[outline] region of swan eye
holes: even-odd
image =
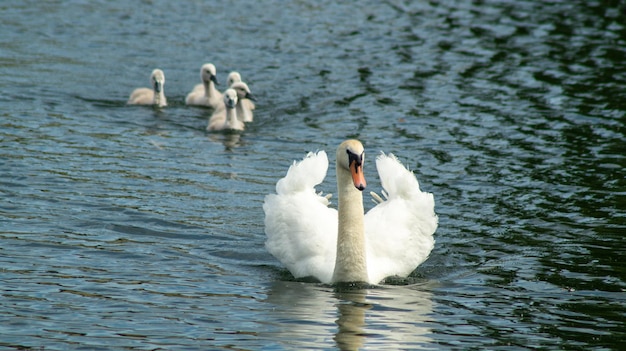
[[[348,154],[349,160],[348,164],[350,165],[351,164],[354,162],[355,162],[357,166],[361,166],[363,162],[364,152],[364,151],[359,155],[358,155],[353,152],[349,150],[346,150]]]

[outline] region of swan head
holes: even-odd
[[[237,93],[234,89],[228,88],[224,93],[224,103],[227,109],[234,109],[236,106],[238,99]]]
[[[363,174],[364,150],[363,145],[358,140],[350,139],[341,143],[338,148],[336,157],[337,167],[350,172],[354,186],[361,191],[365,189],[366,185],[366,181]]]
[[[256,99],[252,94],[248,86],[245,82],[236,82],[231,85],[230,88],[235,90],[239,99],[249,99],[253,101],[256,101]]]
[[[237,82],[241,82],[242,80],[241,76],[238,72],[234,71],[233,71],[231,72],[230,72],[227,78],[227,83],[229,87],[232,87],[233,84]]]
[[[200,70],[202,81],[208,84],[211,81],[213,81],[215,85],[219,85],[216,74],[216,68],[213,64],[209,63],[205,63],[201,68],[201,72]]]
[[[151,79],[154,91],[158,93],[162,91],[165,81],[165,79],[163,71],[159,69],[156,69],[152,71],[151,75]]]

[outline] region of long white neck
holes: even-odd
[[[154,93],[154,97],[153,104],[157,106],[162,107],[167,105],[166,98],[164,94],[163,88],[160,88],[162,89],[158,92],[155,91]]]
[[[364,222],[364,210],[362,193],[354,185],[349,171],[337,165],[338,203],[338,227],[337,250],[335,266],[332,282],[368,282],[368,278],[365,251]]]
[[[236,105],[236,110],[237,116],[240,121],[246,122],[245,115],[246,117],[246,113],[243,104],[243,99],[239,99]]]
[[[215,96],[216,96],[217,92],[217,89],[216,89],[213,81],[211,80],[203,82],[204,84],[205,91],[205,95],[207,98],[211,98]]]
[[[240,125],[243,123],[237,119],[237,113],[235,108],[228,108],[227,106],[226,111],[226,120],[225,122],[228,129],[242,129]]]

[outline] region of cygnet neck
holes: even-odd
[[[164,94],[163,87],[161,87],[160,91],[156,92],[155,90],[154,95],[154,105],[161,107],[166,106],[166,99]]]
[[[234,129],[238,129],[238,126],[237,113],[235,108],[226,107],[226,121],[228,128]]]
[[[210,97],[216,96],[217,90],[215,87],[214,82],[211,80],[207,80],[209,81],[204,81],[205,95],[208,98],[212,98]]]

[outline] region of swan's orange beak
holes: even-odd
[[[353,181],[355,187],[361,191],[365,189],[366,185],[366,181],[364,177],[362,163],[358,162],[356,161],[358,160],[352,160],[350,164],[350,169]]]

